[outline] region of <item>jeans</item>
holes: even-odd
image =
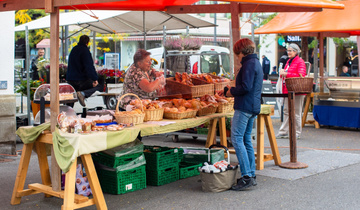
[[[253,126],[254,120],[257,116],[255,115],[237,110],[236,109],[232,120],[231,133],[231,139],[239,162],[241,175],[244,176],[255,177],[255,158],[253,146],[251,140],[251,133]]]

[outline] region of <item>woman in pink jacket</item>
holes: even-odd
[[[284,69],[280,70],[280,75],[282,79],[283,83],[282,88],[284,94],[288,93],[285,83],[285,78],[300,77],[300,73],[304,78],[306,75],[306,67],[303,59],[298,56],[301,51],[298,45],[294,43],[292,43],[288,46],[287,51],[289,59],[286,64]],[[302,109],[305,95],[295,95],[295,116],[296,134],[296,138],[300,138],[300,136],[302,129],[301,123]],[[288,100],[289,99],[285,98],[284,103],[283,115],[284,115],[283,121],[278,133],[277,138],[289,138],[289,125],[288,104]]]

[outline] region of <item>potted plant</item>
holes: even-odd
[[[36,90],[40,85],[44,84],[44,82],[40,80],[31,80],[29,81],[30,91],[30,96],[27,95],[27,81],[25,80],[20,80],[20,84],[16,86],[15,87],[15,91],[16,93],[20,93],[23,97],[24,96],[30,97],[31,105],[32,110],[34,118],[39,110],[40,110],[40,104],[36,104],[33,102],[34,98],[34,94]],[[45,105],[48,106],[49,106],[49,104]]]
[[[122,83],[124,80],[125,76],[125,72],[124,70],[112,69],[105,69],[107,68],[99,70],[97,72],[100,78],[103,78],[107,84],[110,83],[110,84],[115,83]]]
[[[45,59],[41,59],[43,60],[39,60],[37,64],[39,77],[42,80],[46,83],[50,83],[50,61]],[[64,63],[59,63],[59,83],[66,82],[66,74],[68,66]]]
[[[167,51],[179,51],[183,50],[182,43],[182,39],[174,38],[168,38],[170,39],[166,39],[166,41],[164,47]]]

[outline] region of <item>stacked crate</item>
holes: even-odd
[[[104,192],[112,194],[122,194],[146,188],[146,162],[145,157],[143,153],[143,145],[140,141],[136,141],[128,144],[105,151],[92,154],[93,159],[95,164],[101,187]]]
[[[170,183],[179,180],[179,151],[177,148],[173,148],[156,146],[144,146],[144,153],[146,160],[146,166],[147,184],[149,185],[158,186]]]

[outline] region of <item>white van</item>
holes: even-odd
[[[216,46],[207,45],[203,45],[200,49],[197,54],[190,55],[190,63],[191,73],[197,74],[204,73],[211,73],[215,72],[218,75],[229,74],[230,70],[230,52],[228,48]],[[153,68],[160,69],[161,61],[163,57],[164,50],[163,46],[159,48],[155,48],[146,50],[152,54],[150,56],[158,61],[158,64]],[[176,72],[176,70],[167,68],[167,69],[172,70]],[[172,56],[174,55],[169,55]]]

